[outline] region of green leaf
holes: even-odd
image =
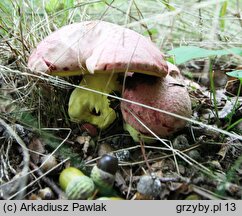
[[[33,117],[33,115],[31,113],[27,112],[22,112],[21,114],[17,113],[16,119],[22,124],[33,129],[36,129],[36,131],[38,127],[39,127],[37,118]]]
[[[70,8],[74,6],[74,1],[72,0],[50,0],[46,2],[45,8],[48,13],[54,13],[58,11]]]
[[[235,70],[233,71],[225,73],[229,76],[237,78],[241,80],[242,80],[242,70]]]
[[[220,55],[227,55],[232,54],[241,55],[242,57],[242,49],[240,48],[235,48],[219,50],[212,50],[201,48],[194,46],[180,46],[182,47],[175,48],[167,53],[170,55],[172,55],[176,58],[175,59],[176,64],[182,64],[188,61],[199,58],[203,58]]]

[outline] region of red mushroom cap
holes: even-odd
[[[168,72],[166,61],[164,60],[163,55],[160,51],[150,40],[134,31],[115,24],[102,21],[86,21],[65,26],[51,34],[42,41],[33,52],[29,59],[28,66],[32,71],[66,76],[90,73],[117,72],[136,72],[148,74],[161,77],[165,76]]]
[[[169,75],[164,78],[149,77],[138,79],[132,76],[131,79],[132,85],[126,87],[123,93],[123,98],[150,106],[186,117],[190,117],[191,113],[191,103],[190,98],[187,91],[185,87],[179,84],[175,79]],[[133,128],[140,133],[144,135],[151,136],[151,135],[135,118],[129,111],[130,111],[136,116],[153,132],[160,137],[166,137],[181,129],[186,125],[186,121],[174,117],[157,111],[134,104],[122,101],[121,104],[121,109],[123,116],[125,122]]]

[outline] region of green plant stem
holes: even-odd
[[[236,106],[238,102],[241,90],[242,84],[242,79],[240,79],[240,82],[238,90],[236,97],[236,98],[233,108],[231,112],[231,114],[229,118],[229,120],[228,127],[226,129],[227,131],[234,127],[235,126],[240,122],[242,121],[242,119],[239,119],[239,120],[235,122],[231,125],[233,115],[234,115],[235,110],[237,106]]]
[[[217,120],[219,119],[218,116],[218,109],[216,97],[216,91],[214,83],[214,78],[213,76],[214,72],[212,68],[213,62],[211,59],[209,74],[210,82],[211,93],[213,97],[213,102],[215,110],[215,114],[217,118]]]
[[[232,124],[227,127],[226,130],[230,130],[231,129],[237,125],[241,122],[242,122],[242,118],[238,120]]]

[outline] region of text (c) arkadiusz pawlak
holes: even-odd
[[[65,211],[91,211],[89,212],[96,211],[107,211],[106,206],[106,205],[102,203],[98,204],[94,203],[90,204],[82,204],[75,202],[70,205],[66,204],[57,204],[47,203],[43,204],[27,203],[22,203],[19,209],[22,212],[37,212],[41,211],[46,212]]]

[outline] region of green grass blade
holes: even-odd
[[[222,6],[220,12],[219,19],[220,17],[220,27],[221,31],[224,31],[225,27],[225,18],[224,20],[227,11],[227,7],[228,3],[229,2],[225,1]]]

